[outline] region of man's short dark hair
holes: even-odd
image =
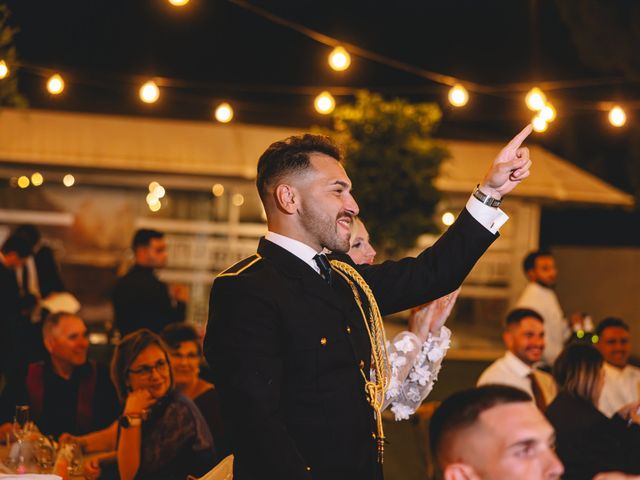
[[[444,400],[434,413],[429,424],[429,433],[430,443],[434,457],[441,461],[444,447],[447,437],[456,432],[469,427],[476,423],[481,413],[499,405],[512,403],[531,402],[532,398],[528,393],[510,386],[500,385],[484,385],[479,387],[465,390],[455,393]]]
[[[603,332],[606,328],[615,327],[622,328],[627,331],[630,331],[628,324],[621,319],[616,317],[607,317],[600,321],[596,329],[596,336],[601,337]]]
[[[505,328],[513,326],[520,323],[523,319],[529,317],[534,318],[544,324],[544,320],[541,314],[531,309],[522,308],[518,308],[509,312],[506,318],[505,323]]]
[[[132,248],[135,253],[137,248],[144,247],[148,247],[152,239],[160,239],[164,238],[164,233],[151,229],[140,229],[135,232],[132,243]]]
[[[286,175],[306,170],[310,164],[310,153],[323,153],[340,161],[342,157],[339,146],[331,138],[321,135],[307,134],[288,137],[284,140],[272,143],[261,156],[258,162],[256,183],[259,195],[264,200],[267,195],[267,189]]]
[[[3,254],[15,253],[21,258],[25,258],[32,254],[32,249],[28,240],[18,235],[13,234],[7,238],[0,249]]]
[[[530,270],[535,267],[535,262],[538,257],[542,257],[553,256],[550,251],[545,249],[534,251],[527,254],[523,261],[523,269],[525,274]]]
[[[32,251],[41,239],[41,235],[37,227],[31,224],[21,224],[14,229],[13,235],[19,236],[27,240],[29,244]]]

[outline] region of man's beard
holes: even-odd
[[[550,289],[555,289],[556,283],[555,282],[550,284],[542,281],[540,280],[536,280],[536,283],[543,287]]]
[[[350,237],[348,236],[341,238],[339,232],[338,219],[346,217],[353,219],[352,215],[346,212],[340,212],[336,218],[332,218],[328,215],[319,212],[313,208],[307,208],[301,215],[301,222],[307,232],[311,234],[321,246],[333,252],[346,253],[350,247]]]

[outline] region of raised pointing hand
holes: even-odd
[[[517,184],[529,176],[531,163],[528,148],[520,146],[532,131],[532,125],[527,125],[524,129],[513,138],[501,151],[494,160],[489,170],[485,176],[479,187],[482,192],[492,197],[499,199],[513,190]]]

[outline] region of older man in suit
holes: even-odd
[[[260,242],[257,254],[225,270],[213,283],[205,348],[222,400],[222,405],[235,456],[234,479],[274,479],[369,480],[382,477],[381,468],[383,441],[380,418],[380,402],[385,390],[386,364],[379,315],[397,312],[432,300],[456,289],[485,250],[494,240],[507,215],[497,208],[503,196],[529,175],[529,151],[520,145],[531,130],[528,126],[502,150],[456,221],[435,245],[415,258],[375,265],[355,266],[344,253],[349,249],[350,227],[359,209],[351,193],[351,183],[340,162],[340,151],[329,138],[313,135],[296,136],[270,145],[258,162],[257,187],[267,215],[268,233]],[[328,259],[322,251],[330,250],[335,254]]]

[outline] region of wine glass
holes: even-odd
[[[27,436],[30,430],[30,424],[29,420],[30,414],[30,407],[27,405],[17,405],[15,408],[15,413],[13,423],[13,432],[15,436],[18,440],[20,442]]]

